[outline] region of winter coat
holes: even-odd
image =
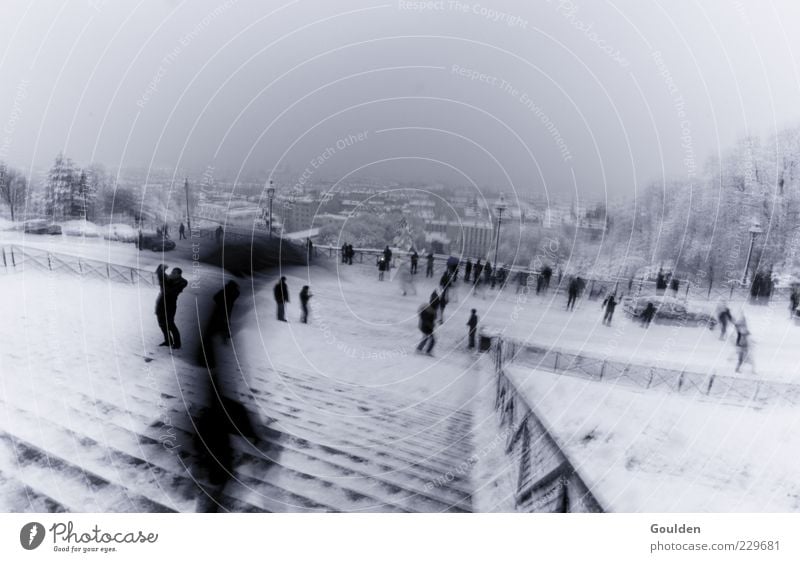
[[[419,313],[419,328],[424,334],[429,335],[433,333],[435,325],[436,315],[436,309],[433,304],[429,304],[422,307]]]

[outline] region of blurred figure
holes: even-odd
[[[725,301],[720,301],[717,307],[717,317],[720,323],[720,327],[721,331],[720,336],[720,340],[726,339],[727,328],[729,323],[733,324],[733,318],[731,313]]]
[[[383,282],[384,278],[384,274],[388,265],[384,256],[379,256],[377,261],[378,273],[378,280]]]
[[[432,350],[435,344],[434,332],[436,319],[436,309],[438,305],[438,296],[435,290],[431,295],[429,303],[421,307],[419,313],[419,328],[423,335],[423,337],[416,349],[418,352],[422,352],[427,343],[425,354],[432,355]]]
[[[168,346],[176,350],[181,349],[181,337],[174,320],[177,308],[177,300],[179,295],[189,283],[182,277],[182,269],[175,267],[167,276],[166,271],[166,265],[162,264],[156,268],[156,276],[159,282],[160,292],[156,302],[155,312],[159,326],[164,336],[164,340],[159,346]]]
[[[734,323],[737,331],[737,337],[735,346],[737,351],[737,365],[735,371],[738,373],[744,363],[749,363],[753,374],[756,374],[752,353],[751,345],[752,343],[750,335],[744,315],[742,315],[739,321]]]
[[[426,278],[433,277],[434,271],[434,257],[430,250],[426,257],[427,264],[426,267]]]
[[[217,244],[221,244],[224,234],[224,230],[222,226],[220,224],[215,231],[215,239]]]
[[[467,323],[468,329],[468,349],[473,350],[475,347],[475,339],[478,323],[478,318],[476,313],[476,309],[472,309],[471,314],[469,318]]]
[[[185,234],[185,226],[183,222],[181,222],[179,226],[179,240],[182,240],[187,238]]]
[[[656,308],[652,302],[648,302],[646,307],[641,316],[642,322],[642,327],[648,328],[652,321],[656,313]]]
[[[289,302],[289,293],[286,281],[286,277],[282,276],[274,288],[274,296],[277,307],[277,319],[280,321],[286,322],[285,315],[285,303]]]
[[[209,325],[208,335],[220,334],[224,343],[227,343],[231,337],[230,319],[232,314],[234,304],[240,295],[239,285],[235,281],[231,280],[219,291],[214,295],[213,299],[215,306]]]
[[[471,259],[468,259],[465,266],[465,273],[464,280],[465,284],[470,282],[470,278],[472,271],[473,265],[471,261]]]
[[[413,249],[411,256],[411,265],[410,270],[411,274],[415,274],[417,273],[418,263],[419,256],[415,249],[414,251]]]
[[[567,310],[574,310],[574,306],[578,296],[579,288],[578,282],[576,278],[572,278],[569,283],[568,290],[568,295]]]
[[[610,326],[612,321],[615,308],[618,303],[615,299],[615,294],[609,294],[602,303],[605,308],[605,313],[603,318],[603,322],[606,326]]]
[[[309,301],[312,295],[309,291],[309,286],[304,285],[301,290],[299,296],[301,308],[301,323],[308,323],[309,309]]]

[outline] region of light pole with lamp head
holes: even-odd
[[[742,280],[742,285],[745,285],[747,281],[747,275],[749,267],[751,260],[754,243],[756,237],[763,232],[758,222],[754,220],[751,226],[748,230],[751,236],[747,258]]]
[[[273,186],[273,181],[274,180],[270,179],[270,186],[267,190],[268,202],[268,222],[269,238],[272,239],[272,212],[273,200],[275,192],[275,188]]]
[[[503,194],[501,194],[499,199],[495,204],[495,209],[498,215],[497,230],[495,249],[495,267],[497,267],[499,256],[499,243],[503,213],[506,211],[507,207]]]

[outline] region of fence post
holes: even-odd
[[[603,360],[603,364],[602,362],[599,378],[601,381],[604,375],[604,371],[606,366],[606,361],[608,360]]]
[[[52,270],[51,257],[49,252],[48,251],[47,258],[48,262],[48,266],[49,270]]]
[[[3,246],[2,251],[3,257],[3,261],[4,267],[7,267],[6,258],[5,248]]]
[[[555,354],[554,370],[556,373],[558,369],[558,365],[559,353],[557,350]]]
[[[652,366],[649,370],[649,374],[650,374],[646,388],[650,388],[654,376],[654,372]]]
[[[708,382],[706,394],[709,395],[714,381],[715,379],[715,373],[712,373],[712,374],[709,379],[709,382]]]
[[[10,249],[10,251],[12,262],[12,266],[16,267],[15,257],[14,252],[14,248],[13,245]]]

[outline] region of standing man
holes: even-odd
[[[618,303],[615,299],[615,294],[609,294],[603,302],[603,306],[605,307],[605,313],[603,318],[603,322],[606,326],[610,326],[613,316],[615,308]]]
[[[574,310],[574,306],[577,298],[578,292],[578,284],[577,279],[574,278],[570,280],[568,291],[568,295],[567,310]]]
[[[306,241],[307,253],[307,261],[311,263],[313,256],[313,245],[312,241],[309,236]]]
[[[187,238],[185,234],[185,226],[183,222],[181,222],[179,226],[179,240],[182,240]]]
[[[289,302],[289,293],[285,276],[282,276],[274,288],[274,296],[277,306],[277,318],[279,321],[288,322],[285,318],[285,303]]]
[[[464,281],[465,283],[469,283],[472,270],[472,264],[471,259],[468,258],[468,259],[465,266],[465,274]]]
[[[426,354],[432,355],[432,350],[435,344],[434,332],[436,317],[436,306],[434,302],[435,297],[438,301],[438,296],[434,291],[428,304],[423,306],[419,312],[419,328],[423,335],[422,339],[417,347],[417,352],[422,352],[427,342]]]
[[[308,305],[309,301],[312,296],[309,291],[309,286],[306,285],[302,287],[299,295],[301,307],[301,323],[307,323],[309,313],[309,309]]]
[[[725,302],[721,301],[717,308],[717,316],[720,323],[721,331],[720,340],[724,340],[726,336],[727,331],[727,327],[729,323],[733,323],[733,318],[729,308]]]
[[[426,271],[426,278],[433,277],[434,269],[434,258],[433,254],[429,251],[426,257],[427,262]]]
[[[412,251],[411,260],[411,274],[415,274],[417,273],[418,263],[419,256],[415,249]]]
[[[477,328],[478,322],[478,318],[476,314],[476,309],[471,309],[471,315],[468,320],[467,324],[468,328],[468,349],[471,350],[475,348],[475,339]]]
[[[392,252],[389,247],[388,245],[384,248],[383,254],[386,264],[386,270],[390,270],[391,268]]]
[[[215,231],[215,237],[217,244],[221,244],[224,233],[224,229],[220,224]]]
[[[231,331],[230,321],[234,304],[240,295],[239,285],[235,281],[229,280],[224,287],[213,296],[213,300],[215,304],[210,323],[210,328],[207,335],[220,334],[225,345],[232,336]]]
[[[182,269],[175,267],[167,276],[165,264],[160,264],[156,270],[156,276],[159,282],[160,292],[156,302],[155,312],[159,326],[164,336],[164,340],[159,346],[168,346],[176,350],[181,348],[181,337],[174,320],[177,308],[177,300],[180,293],[184,290],[188,283],[182,276]]]

